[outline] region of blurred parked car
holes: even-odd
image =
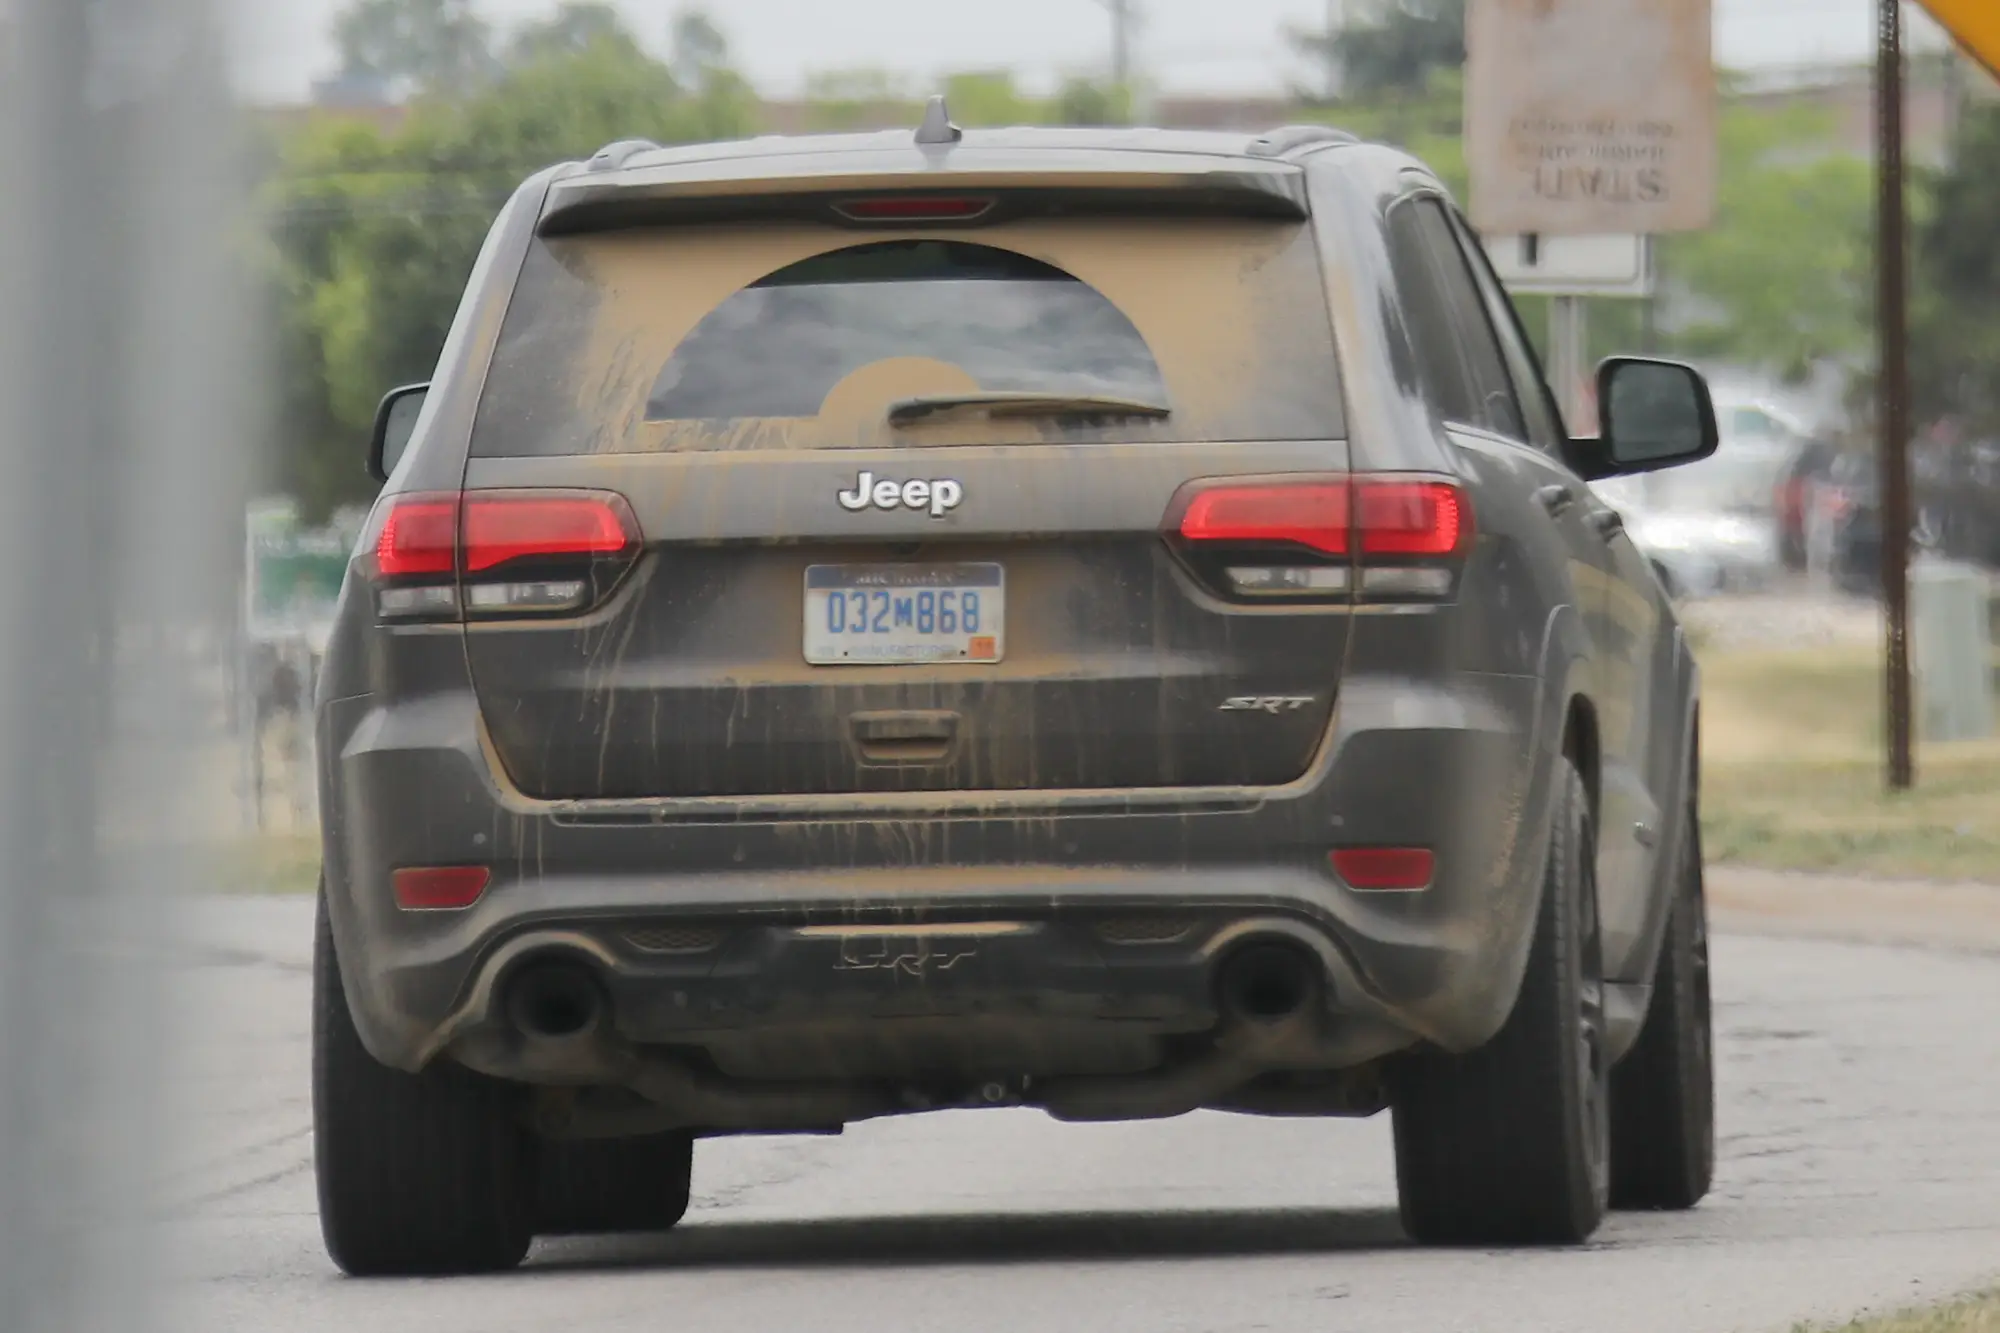
[[[1852,596],[1878,596],[1881,580],[1882,538],[1880,470],[1876,454],[1858,449],[1845,449],[1835,454],[1824,476],[1812,485],[1808,502],[1819,527],[1827,570],[1836,586]],[[1940,475],[1931,463],[1912,460],[1912,555],[1930,549],[1945,553],[1941,540]]]
[[[1714,456],[1677,470],[1600,484],[1595,488],[1600,498],[1620,511],[1633,542],[1652,564],[1667,593],[1678,599],[1768,588],[1781,572],[1778,526],[1773,515],[1772,496],[1793,447],[1785,442],[1740,439],[1722,446]]]
[[[1796,448],[1780,472],[1773,500],[1773,506],[1781,562],[1788,570],[1803,571],[1808,563],[1806,520],[1812,487],[1825,480],[1839,450],[1832,442],[1821,439],[1808,439]]]
[[[1939,423],[1917,441],[1912,453],[1912,472],[1920,523],[1942,555],[2000,568],[2000,439],[1968,438],[1951,423]]]

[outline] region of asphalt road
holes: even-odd
[[[181,1322],[190,1330],[590,1330],[1033,1330],[1037,1333],[1367,1329],[1372,1333],[1767,1330],[1947,1297],[2000,1275],[2000,957],[1726,933],[1717,943],[1722,1142],[1717,1190],[1702,1208],[1684,1215],[1617,1215],[1587,1249],[1512,1253],[1417,1251],[1396,1225],[1387,1120],[1299,1122],[1207,1115],[1143,1126],[1066,1127],[1027,1111],[972,1112],[867,1124],[837,1138],[718,1141],[697,1147],[694,1208],[670,1237],[542,1244],[521,1273],[485,1280],[362,1282],[340,1278],[319,1249],[306,1083],[309,903],[287,899],[204,904],[186,945],[188,1015],[201,1020],[173,1110],[193,1127],[163,1172],[178,1268],[188,1276]]]

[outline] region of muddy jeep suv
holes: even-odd
[[[537,1234],[666,1229],[687,1207],[692,1143],[708,1135],[802,1132],[935,1108],[1028,1106],[1071,1121],[1165,1117],[1210,1108],[1268,1116],[1394,1116],[1404,1223],[1423,1242],[1578,1242],[1611,1206],[1690,1207],[1709,1185],[1712,1133],[1693,663],[1667,599],[1590,481],[1705,457],[1717,438],[1708,392],[1683,366],[1619,359],[1600,368],[1601,429],[1572,439],[1483,252],[1436,178],[1412,158],[1317,128],[1244,136],[1098,130],[959,133],[936,107],[919,131],[674,148],[624,142],[525,182],[493,224],[432,381],[385,399],[372,466],[387,482],[349,572],[317,706],[326,864],[316,961],[315,1098],[320,1205],[329,1252],[350,1273],[473,1271],[517,1264]]]

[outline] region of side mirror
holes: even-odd
[[[1606,360],[1598,370],[1599,438],[1572,442],[1579,467],[1588,479],[1645,473],[1688,463],[1712,456],[1719,444],[1719,427],[1710,391],[1699,372],[1681,363],[1641,358],[1616,357]]]
[[[370,475],[379,482],[386,481],[407,448],[424,405],[429,387],[428,383],[401,386],[392,390],[380,401],[374,422],[367,467]]]

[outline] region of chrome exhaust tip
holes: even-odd
[[[1226,1020],[1258,1025],[1278,1024],[1305,1011],[1316,1002],[1323,989],[1322,969],[1318,959],[1304,947],[1287,941],[1251,944],[1230,954],[1219,969],[1217,984],[1219,1006]]]
[[[505,1009],[509,1021],[518,1033],[539,1040],[573,1040],[590,1036],[601,1023],[607,1002],[595,977],[583,964],[565,959],[535,962],[521,971],[508,986]]]

